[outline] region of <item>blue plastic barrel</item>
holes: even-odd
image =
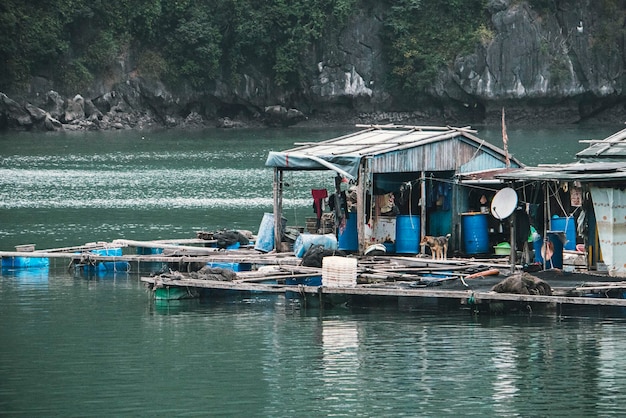
[[[564,249],[562,238],[563,240],[563,231],[547,231],[548,240],[552,243],[554,251],[552,256],[550,260],[546,260],[546,267],[549,267],[561,269],[563,268],[563,247]]]
[[[339,228],[338,235],[338,249],[345,251],[358,251],[358,241],[357,222],[357,218],[356,214],[353,214],[346,220],[346,224],[344,229]]]
[[[551,220],[551,224],[550,229],[553,231],[564,231],[565,235],[566,241],[564,245],[564,249],[569,250],[576,250],[576,223],[574,217],[553,217]]]
[[[464,249],[466,254],[483,254],[489,252],[488,219],[486,214],[478,213],[464,213],[462,216],[462,230]]]
[[[420,217],[416,215],[398,215],[396,219],[396,232],[395,253],[401,253],[416,254],[419,252],[420,230]]]

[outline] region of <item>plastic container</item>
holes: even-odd
[[[420,230],[420,217],[416,215],[398,215],[396,218],[396,231],[395,252],[401,254],[405,253],[412,254],[416,254],[419,252]]]
[[[465,254],[483,254],[489,252],[488,221],[487,215],[479,213],[462,213],[462,231],[464,248]]]
[[[296,257],[302,257],[311,246],[316,245],[323,245],[325,249],[338,250],[338,245],[337,238],[332,234],[327,234],[321,235],[304,233],[299,235],[294,244],[294,253]]]
[[[510,255],[511,249],[511,245],[507,242],[503,242],[493,247],[495,255]]]
[[[576,222],[574,217],[552,217],[550,224],[550,229],[553,231],[564,231],[565,235],[566,241],[563,246],[565,250],[576,250]]]
[[[322,259],[322,285],[329,287],[352,287],[356,286],[357,274],[357,259],[335,256],[329,256]]]
[[[339,229],[338,234],[338,249],[344,251],[348,251],[353,252],[358,251],[358,239],[357,222],[357,218],[356,214],[353,214],[347,218],[345,227],[343,230]]]

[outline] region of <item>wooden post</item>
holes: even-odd
[[[365,170],[364,165],[368,163],[366,158],[361,164],[359,168],[359,173],[357,181],[357,193],[356,191],[357,199],[356,207],[357,225],[357,241],[358,253],[362,254],[364,250],[362,243],[364,239],[366,212],[365,186],[364,188],[365,180]]]
[[[335,177],[335,192],[334,196],[335,202],[335,207],[334,211],[335,215],[335,229],[338,229],[340,223],[341,217],[341,204],[340,206],[341,199],[340,195],[341,191],[341,183],[342,179],[340,175],[337,174]]]
[[[545,270],[548,264],[545,256],[548,254],[548,230],[550,227],[550,184],[546,181],[542,184],[546,189],[546,200],[543,204],[543,222],[544,220],[543,229],[543,242],[541,246],[542,249],[545,248],[544,254],[541,255],[543,260],[543,269]],[[550,258],[550,265],[553,266],[552,262],[552,258]]]
[[[369,244],[369,243],[366,239],[365,230],[366,232],[367,217],[370,216],[370,222],[372,221],[371,216],[373,212],[373,180],[371,170],[371,157],[367,157],[362,160],[363,162],[360,168],[361,170],[358,181],[362,190],[360,194],[362,201],[358,208],[362,210],[362,213],[359,218],[359,224],[361,228],[358,239],[359,247],[359,253],[363,254]],[[370,206],[370,210],[368,213],[367,209],[368,203]],[[368,199],[368,193],[369,195],[369,202]]]
[[[421,242],[422,237],[426,235],[426,178],[426,174],[423,170],[421,173],[420,192],[420,196],[419,200],[420,204],[420,232],[419,241]],[[425,253],[425,246],[421,246],[420,252],[423,254]]]
[[[515,273],[516,261],[516,238],[515,217],[515,209],[509,217],[510,235],[510,262],[511,274]]]
[[[274,202],[273,210],[274,222],[274,248],[276,252],[280,252],[280,245],[282,238],[282,212],[283,190],[283,171],[275,167],[274,172],[273,196]]]

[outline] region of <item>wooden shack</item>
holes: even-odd
[[[373,244],[382,244],[393,253],[414,254],[421,236],[451,234],[450,251],[463,249],[462,239],[463,217],[472,215],[487,216],[485,197],[471,178],[460,179],[462,174],[523,167],[520,162],[508,156],[503,150],[475,136],[476,132],[468,128],[384,125],[380,126],[356,126],[363,130],[317,143],[301,143],[289,150],[269,153],[265,166],[274,167],[274,221],[275,243],[280,243],[282,235],[284,172],[291,170],[333,170],[336,174],[335,189],[328,193],[331,200],[336,199],[334,206],[335,221],[338,226],[340,249],[362,254]],[[487,225],[480,224],[481,233],[488,233]],[[354,204],[347,207],[344,200],[349,200]]]
[[[563,246],[565,250],[582,250],[587,256],[587,265],[590,269],[605,270],[612,276],[626,278],[626,128],[602,140],[580,141],[591,145],[576,155],[578,161],[566,164],[540,165],[536,167],[529,167],[495,175],[502,180],[515,182],[517,190],[538,190],[544,216],[540,233],[545,237],[564,228]],[[566,222],[555,225],[562,220]]]

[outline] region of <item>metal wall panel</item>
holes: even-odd
[[[604,261],[608,268],[609,275],[615,277],[626,277],[626,191],[615,188],[593,187],[590,187],[596,219],[600,244]]]
[[[375,156],[372,162],[372,173],[412,172],[429,171],[448,171],[467,172],[484,170],[505,167],[504,160],[494,157],[491,153],[466,143],[458,138],[454,138],[443,141],[427,143],[416,147]]]

